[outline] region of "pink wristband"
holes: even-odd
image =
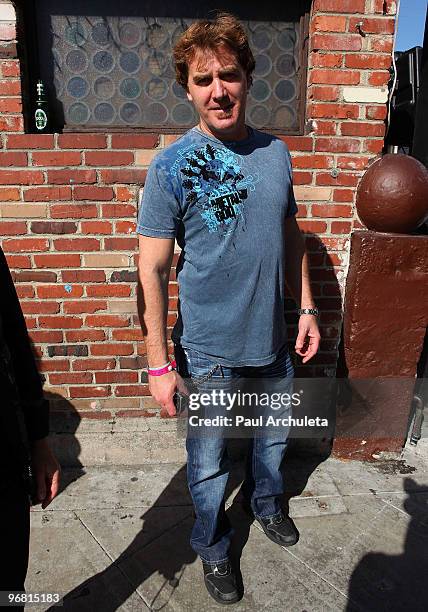
[[[147,368],[148,374],[152,376],[161,376],[167,373],[168,373],[176,368],[176,361],[174,360],[170,362],[165,366],[160,368]]]

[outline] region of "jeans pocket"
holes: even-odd
[[[187,363],[187,369],[192,382],[197,386],[210,380],[217,372],[221,370],[221,366],[214,361],[202,355],[195,350],[182,347],[185,355]]]

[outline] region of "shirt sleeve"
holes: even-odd
[[[298,208],[296,202],[294,194],[292,175],[292,166],[290,153],[287,148],[287,164],[289,176],[289,190],[287,208],[286,214],[286,218],[293,216],[298,212]]]
[[[149,168],[139,206],[137,224],[137,233],[141,234],[145,236],[163,238],[176,238],[178,230],[181,219],[181,207],[174,191],[173,185],[167,169],[160,164],[155,160]]]

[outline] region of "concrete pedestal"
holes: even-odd
[[[399,452],[406,438],[417,365],[420,357],[428,323],[428,237],[363,231],[356,231],[351,238],[351,252],[345,299],[342,362],[339,366],[347,377],[346,385],[341,385],[338,404],[336,434],[332,452],[339,457],[369,459],[381,452]]]

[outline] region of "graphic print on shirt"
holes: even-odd
[[[240,156],[225,148],[216,148],[208,143],[201,148],[184,152],[185,165],[180,167],[182,178],[182,184],[187,193],[186,202],[197,206],[209,232],[220,232],[226,234],[234,230],[237,220],[244,217],[243,204],[248,197],[248,190],[254,191],[258,176],[252,176],[244,177],[241,169]]]

